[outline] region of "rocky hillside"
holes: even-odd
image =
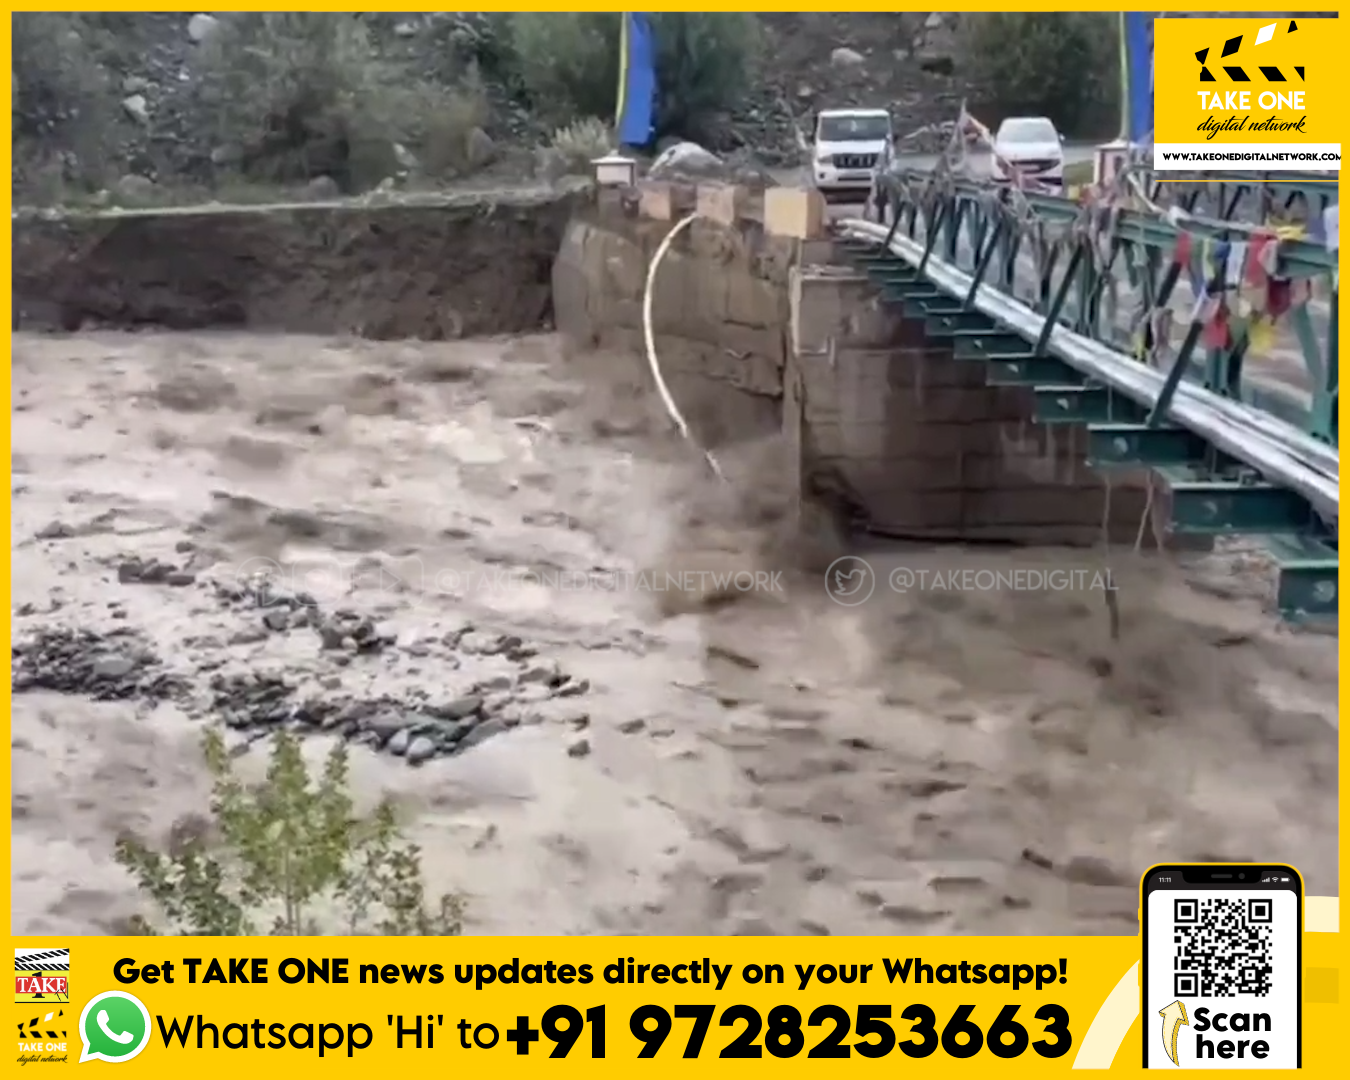
[[[56,174],[65,181],[91,173],[136,193],[146,185],[205,181],[231,152],[203,114],[196,61],[222,23],[220,14],[157,12],[16,16],[14,81],[16,148],[15,188],[33,192]],[[709,141],[724,150],[746,148],[770,166],[796,161],[799,153],[797,130],[808,127],[811,110],[850,102],[894,106],[903,132],[952,117],[966,87],[955,59],[956,16],[937,14],[807,14],[761,14],[759,75],[729,106]],[[472,58],[487,105],[477,123],[479,157],[508,172],[531,168],[531,158],[512,151],[549,141],[551,126],[531,110],[507,75],[493,68],[494,17],[477,13],[380,13],[358,15],[381,64],[429,84],[454,85],[463,79],[465,58]]]
[[[325,146],[305,145],[300,165],[292,161],[272,179],[287,183],[304,176],[329,178],[346,190],[365,190],[389,176],[423,172],[437,183],[487,171],[511,177],[538,170],[537,149],[550,143],[557,125],[579,117],[541,111],[539,87],[525,87],[504,16],[475,12],[367,13],[328,17],[359,29],[359,49],[349,33],[321,43],[298,37],[285,41],[266,72],[249,68],[251,50],[235,45],[239,68],[204,87],[202,55],[219,45],[233,15],[158,11],[154,13],[22,14],[14,16],[15,192],[27,201],[45,201],[106,186],[138,193],[149,186],[221,189],[221,177],[232,170],[259,180],[224,113],[250,92],[285,81],[286,65],[307,65],[327,78],[311,89],[327,102],[361,110],[364,129],[384,132],[418,110],[425,116],[416,155],[391,138],[381,148],[348,123],[325,133]],[[795,165],[813,110],[846,104],[888,106],[913,150],[935,150],[941,123],[952,120],[964,99],[989,123],[1057,79],[1060,97],[1074,98],[1081,83],[1102,99],[1073,120],[1057,117],[1075,136],[1111,135],[1116,111],[1109,99],[1115,54],[1106,22],[1064,31],[1051,47],[1059,72],[993,33],[980,38],[978,21],[1011,18],[1081,20],[1110,16],[1024,16],[846,12],[842,13],[770,13],[740,17],[753,23],[753,76],[733,86],[693,131],[675,131],[718,150],[754,155],[765,166]],[[235,107],[234,125],[252,123],[254,142],[265,148],[317,122],[298,114],[294,103],[262,122],[262,106]],[[370,70],[332,85],[348,54]],[[584,67],[595,42],[572,39],[573,67]],[[611,96],[605,80],[581,114],[602,111]],[[1076,46],[1086,40],[1101,52],[1096,58]],[[579,146],[571,156],[584,162],[589,146]],[[303,20],[314,16],[280,14],[267,18]],[[367,105],[383,97],[384,115]]]
[[[760,13],[766,53],[773,61],[764,65],[760,90],[735,118],[742,137],[772,153],[790,155],[796,152],[791,122],[806,129],[812,110],[847,105],[886,106],[894,110],[900,134],[912,133],[955,118],[963,97],[971,91],[972,79],[958,64],[958,15],[947,13]]]

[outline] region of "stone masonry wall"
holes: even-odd
[[[793,245],[766,238],[757,226],[736,233],[698,222],[675,240],[657,273],[653,302],[653,331],[663,375],[700,444],[710,447],[766,436],[780,430],[788,312],[787,284]],[[580,347],[604,351],[614,362],[630,364],[635,374],[648,382],[642,324],[642,302],[648,266],[673,223],[620,217],[602,222],[578,217],[567,229],[552,273],[556,327]]]
[[[1087,444],[1081,427],[1035,425],[1029,391],[986,386],[982,364],[955,361],[950,348],[925,339],[920,325],[903,320],[864,277],[835,264],[830,243],[768,235],[758,217],[745,215],[734,228],[698,221],[676,240],[657,274],[653,309],[656,346],[667,382],[700,443],[709,447],[784,432],[784,466],[815,489],[839,493],[880,533],[929,540],[1080,545],[1100,543],[1107,493],[1105,482],[1083,464]],[[641,313],[647,267],[674,221],[592,211],[569,224],[552,275],[557,328],[584,349],[601,350],[607,363],[627,364],[646,383]],[[1110,535],[1113,543],[1134,543],[1147,500],[1143,480],[1116,476],[1110,496]]]
[[[805,438],[819,466],[836,468],[868,512],[877,531],[909,537],[970,541],[1086,545],[1100,541],[1106,494],[1105,481],[1085,467],[1086,437],[1081,427],[1034,424],[1032,395],[1026,389],[986,386],[983,364],[954,360],[951,348],[926,339],[919,324],[899,318],[897,307],[885,304],[865,277],[835,268],[806,267],[794,272],[791,292],[797,353],[802,372]],[[1139,477],[1116,478],[1110,497],[1112,542],[1134,542],[1147,496]]]

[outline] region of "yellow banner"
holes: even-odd
[[[1341,20],[1277,18],[1271,16],[1252,18],[1163,18],[1155,21],[1155,144],[1210,144],[1219,149],[1294,144],[1339,144],[1336,116],[1344,100]]]
[[[69,999],[40,1013],[31,1003],[21,1007],[18,1060],[24,1064],[131,1063],[146,1077],[225,1074],[239,1068],[283,1068],[291,1075],[406,1067],[508,1070],[508,1074],[649,1069],[676,1076],[707,1068],[730,1074],[753,1061],[778,1073],[918,1065],[941,1071],[975,1063],[1002,1071],[1141,1066],[1137,938],[807,939],[765,938],[235,939],[149,938],[80,939],[66,946],[78,979],[68,983]],[[1305,1068],[1330,1068],[1338,1053],[1333,997],[1310,993],[1304,1023]],[[1336,935],[1305,934],[1305,963],[1325,964]],[[1197,1038],[1193,1019],[1179,1037]],[[1240,1038],[1209,1029],[1210,1040]]]

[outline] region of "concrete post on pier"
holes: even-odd
[[[1127,164],[1132,154],[1141,147],[1127,140],[1119,138],[1094,147],[1093,166],[1093,184],[1097,187],[1111,183]]]

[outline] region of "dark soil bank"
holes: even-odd
[[[539,192],[489,198],[480,194],[415,202],[353,203],[251,207],[212,207],[15,219],[13,252],[15,322],[29,329],[151,325],[180,330],[233,326],[294,333],[356,333],[366,337],[441,339],[536,330],[551,320],[550,269],[580,195]]]

